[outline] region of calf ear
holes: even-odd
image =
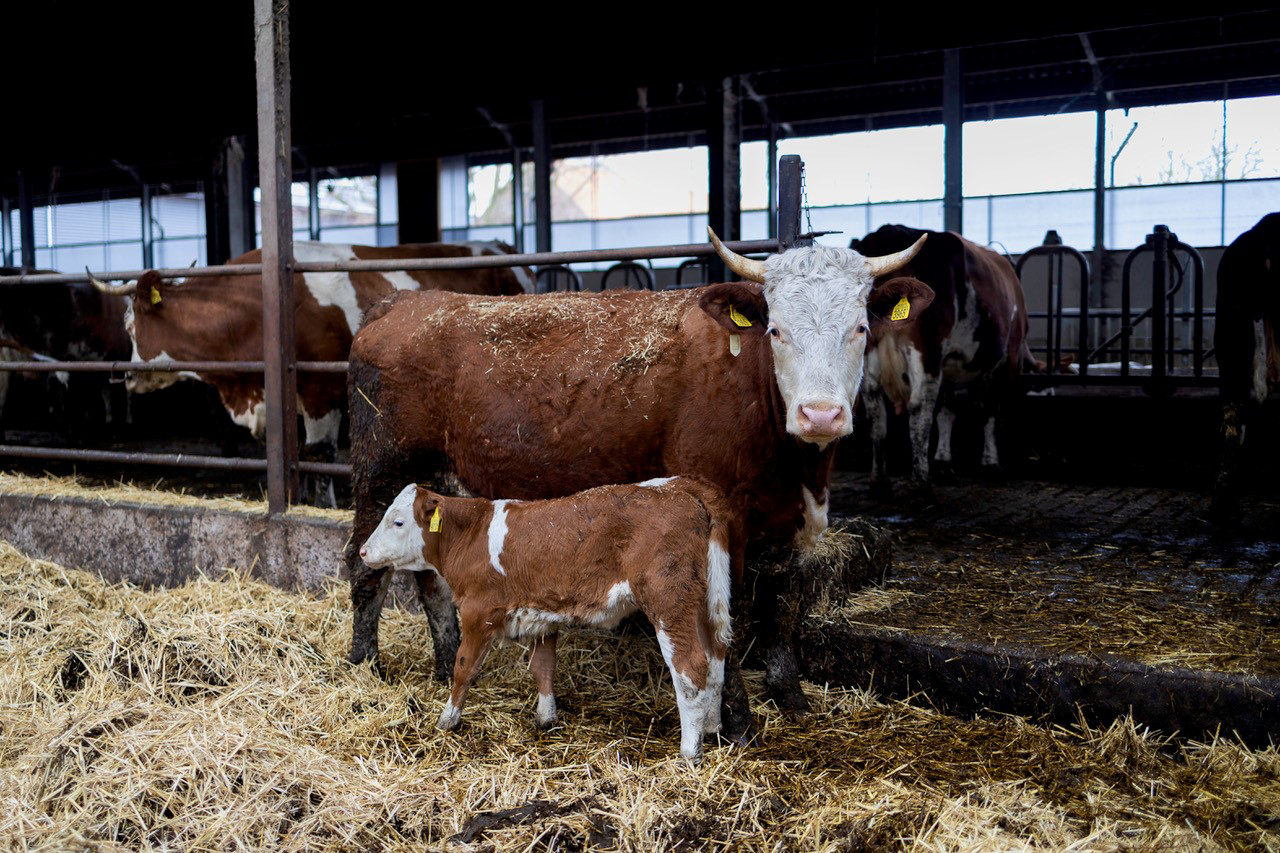
[[[911,277],[895,277],[876,286],[869,297],[867,304],[868,315],[872,321],[873,328],[902,326],[914,322],[920,315],[934,300],[934,291],[922,281]]]
[[[415,520],[422,528],[426,529],[432,515],[441,502],[439,495],[422,486],[417,486],[413,508],[413,515]]]
[[[761,286],[754,283],[741,282],[716,284],[704,288],[698,305],[722,326],[735,334],[764,334],[768,324],[768,307]]]

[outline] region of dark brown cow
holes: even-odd
[[[902,271],[927,283],[936,297],[914,324],[886,328],[868,352],[865,402],[871,425],[873,453],[873,485],[879,491],[888,491],[885,444],[888,422],[887,405],[908,415],[912,456],[912,479],[915,486],[926,488],[930,480],[929,443],[936,416],[938,433],[934,465],[949,469],[952,459],[951,438],[958,398],[965,397],[984,417],[983,465],[993,469],[999,465],[994,423],[1002,400],[1014,391],[1021,367],[1032,362],[1027,343],[1027,317],[1022,288],[1013,267],[1005,257],[951,232],[924,231],[899,225],[886,225],[854,244],[858,250],[871,254],[898,251],[928,234],[928,242]]]
[[[99,287],[121,295],[132,295],[124,320],[133,343],[133,361],[262,360],[262,285],[260,276],[194,277],[182,282],[167,282],[151,271],[134,284],[113,287],[99,282]],[[365,312],[374,304],[399,290],[442,290],[485,295],[519,294],[532,288],[532,280],[525,268],[496,268],[490,269],[399,272],[297,273],[295,277],[297,359],[301,360],[344,361]],[[259,374],[181,374],[137,373],[128,380],[131,391],[152,391],[188,377],[214,384],[232,420],[248,428],[259,440],[264,437],[266,420],[263,380]],[[303,372],[297,376],[298,406],[305,425],[305,443],[315,455],[331,458],[337,443],[345,399],[345,383],[339,375]],[[498,243],[426,244],[375,247],[299,242],[294,244],[294,258],[300,262],[434,258],[503,254],[510,248]],[[260,263],[262,251],[255,249],[228,263]],[[319,497],[322,503],[333,505],[331,482]]]
[[[557,294],[490,299],[442,293],[401,294],[383,314],[372,317],[353,344],[349,375],[353,484],[356,512],[353,542],[367,538],[406,476],[493,498],[535,499],[562,496],[593,486],[674,475],[698,476],[721,489],[742,518],[744,542],[812,544],[826,527],[827,487],[836,438],[849,433],[869,329],[904,296],[921,308],[932,298],[927,286],[901,277],[872,288],[873,274],[899,266],[914,250],[886,258],[866,258],[848,249],[813,247],[791,250],[757,263],[721,250],[736,273],[765,283],[718,284],[690,291]],[[352,661],[366,661],[377,655],[377,622],[390,573],[365,566],[353,547],[348,554],[354,608]],[[448,608],[431,602],[446,593],[418,574],[437,650],[437,676],[446,677],[455,648]],[[796,682],[773,684],[784,701],[804,703]]]
[[[452,694],[439,719],[440,729],[456,729],[468,690],[494,641],[509,639],[531,643],[530,665],[538,685],[537,725],[548,728],[556,719],[553,679],[558,631],[566,625],[612,628],[632,613],[643,612],[652,624],[673,681],[681,723],[681,754],[694,762],[700,757],[703,736],[721,730],[721,696],[730,632],[730,509],[722,494],[708,484],[688,478],[666,478],[633,485],[600,487],[563,498],[529,502],[444,497],[412,483],[402,490],[358,553],[367,566],[428,573],[451,590],[461,625],[460,647],[455,661]]]
[[[1221,466],[1214,493],[1213,510],[1218,520],[1232,520],[1239,509],[1238,458],[1248,424],[1271,392],[1280,386],[1280,211],[1265,215],[1254,227],[1237,237],[1222,255],[1218,270],[1215,333],[1214,340],[1223,410],[1222,429],[1223,451]]]

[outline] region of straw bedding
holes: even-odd
[[[765,743],[752,750],[709,747],[703,766],[688,770],[677,757],[678,721],[664,665],[647,638],[567,635],[558,680],[563,722],[543,735],[530,722],[534,692],[518,648],[498,650],[471,695],[461,732],[443,736],[432,725],[447,688],[424,679],[432,668],[421,617],[387,611],[382,646],[387,680],[343,662],[350,629],[344,592],[336,585],[320,600],[282,592],[236,574],[196,580],[179,589],[144,592],[29,558],[0,544],[0,835],[11,847],[35,849],[377,849],[505,850],[574,849],[963,850],[1280,849],[1280,756],[1231,744],[1164,743],[1122,721],[1105,730],[1043,728],[1016,718],[968,720],[877,699],[867,693],[805,687],[816,713],[805,723],[790,723],[762,700],[759,679],[747,674]]]

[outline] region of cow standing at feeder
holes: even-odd
[[[886,225],[851,245],[866,253],[897,251],[928,235],[928,242],[902,271],[925,282],[936,294],[931,306],[919,313],[918,322],[885,328],[868,351],[866,363],[867,393],[864,397],[872,433],[873,489],[882,493],[889,491],[887,464],[888,407],[908,415],[914,487],[928,490],[931,474],[929,447],[936,412],[937,444],[933,457],[935,469],[949,472],[952,462],[952,431],[961,399],[971,403],[984,420],[982,464],[988,471],[999,468],[995,421],[1004,400],[1015,392],[1020,369],[1034,362],[1027,344],[1028,323],[1022,286],[1012,266],[1004,256],[975,244],[954,233],[925,231],[898,225]]]
[[[440,729],[457,728],[467,693],[495,639],[531,642],[530,664],[539,693],[535,721],[544,729],[557,721],[553,679],[559,628],[574,625],[610,628],[638,610],[650,619],[672,678],[681,722],[681,755],[698,760],[703,736],[721,729],[720,703],[730,631],[730,567],[734,546],[729,540],[731,512],[722,495],[708,484],[687,478],[669,478],[632,485],[600,487],[563,498],[529,502],[444,497],[412,483],[400,492],[358,554],[372,568],[428,572],[450,590],[460,618],[460,645],[454,662],[451,698],[439,716]]]
[[[100,290],[128,297],[124,323],[133,344],[133,361],[244,361],[264,358],[261,275],[200,277],[170,283],[151,270],[134,283],[114,286],[95,280]],[[533,289],[528,268],[360,272],[311,272],[295,274],[296,358],[303,361],[344,361],[364,315],[374,304],[398,291],[439,290],[488,295],[519,294]],[[249,429],[255,438],[265,441],[266,403],[262,374],[248,373],[149,373],[130,374],[126,385],[135,392],[158,390],[182,379],[197,379],[215,386],[232,421]],[[304,422],[306,450],[312,458],[334,459],[345,401],[345,382],[335,374],[306,372],[297,376],[297,405]],[[467,257],[510,253],[510,247],[500,243],[437,243],[376,247],[300,242],[294,243],[293,257],[300,262],[332,262]],[[322,505],[335,506],[332,480],[316,481],[311,499]],[[231,264],[260,264],[262,250],[256,249],[227,262]]]
[[[1238,460],[1248,422],[1256,415],[1269,394],[1280,386],[1280,342],[1277,337],[1280,324],[1280,211],[1265,215],[1254,227],[1237,237],[1224,252],[1218,268],[1215,334],[1214,339],[1222,404],[1222,461],[1214,493],[1213,508],[1216,517],[1229,520],[1239,508]]]
[[[370,535],[407,473],[448,490],[461,488],[486,497],[545,498],[567,495],[590,487],[674,475],[698,476],[724,491],[742,526],[734,541],[811,546],[826,528],[829,477],[837,438],[850,433],[866,344],[874,326],[912,321],[889,319],[891,307],[904,300],[922,309],[933,296],[926,285],[910,278],[881,279],[910,259],[919,245],[887,257],[869,258],[851,250],[818,246],[798,248],[755,262],[718,245],[717,249],[732,270],[748,280],[685,291],[558,294],[489,299],[442,293],[401,294],[362,328],[353,345],[349,371],[355,543]],[[352,662],[377,658],[377,625],[390,574],[363,564],[354,546],[347,553],[353,610]],[[767,589],[756,587],[755,631],[769,665],[766,684],[784,709],[805,709],[794,658],[780,650]],[[436,676],[445,678],[454,649],[447,603],[448,592],[421,573],[416,576],[437,646]],[[726,727],[736,736],[749,728],[745,696],[731,674],[726,686]]]

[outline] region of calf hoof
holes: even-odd
[[[453,669],[452,665],[446,663],[442,661],[437,661],[434,667],[433,676],[434,680],[441,683],[451,683]]]
[[[734,720],[726,718],[723,722],[719,735],[720,740],[739,747],[746,748],[759,743],[759,731],[753,718],[748,715],[745,720]]]
[[[691,753],[682,748],[681,753],[682,758],[691,766],[696,767],[702,763],[702,751],[700,750]]]
[[[445,707],[441,713],[437,723],[437,728],[443,731],[452,731],[458,728],[460,724],[460,719],[461,709],[456,707],[450,702]]]

